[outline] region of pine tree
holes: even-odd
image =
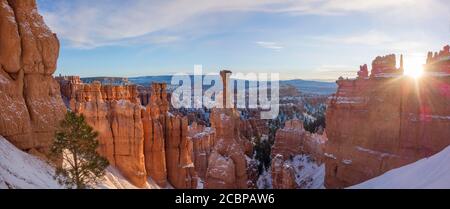
[[[63,184],[69,188],[85,189],[95,183],[105,175],[105,170],[109,164],[107,160],[99,155],[96,151],[100,143],[97,141],[98,133],[94,131],[92,127],[87,124],[83,115],[79,116],[72,112],[68,111],[63,122],[62,120],[60,130],[56,132],[55,139],[51,148],[51,156],[61,159],[63,163],[57,166],[55,176],[59,183]]]

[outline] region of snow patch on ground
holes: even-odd
[[[204,181],[200,178],[198,178],[197,185],[197,189],[204,189]]]
[[[266,170],[259,176],[259,177],[257,181],[257,188],[260,189],[273,189],[272,178],[271,173]],[[270,171],[270,168],[269,169]]]
[[[64,187],[58,184],[56,180],[53,178],[55,170],[54,168],[44,161],[36,157],[22,151],[18,149],[8,141],[1,136],[0,137],[0,189],[63,189]],[[138,189],[127,181],[118,170],[110,166],[106,171],[106,174],[103,180],[93,188],[100,189]],[[148,189],[159,189],[160,187],[150,178],[145,188]]]
[[[325,164],[319,165],[307,155],[298,155],[293,158],[292,164],[294,168],[295,172],[296,182],[300,189],[324,189],[325,169]]]
[[[17,149],[16,147],[0,136],[0,189],[59,189],[63,188],[53,179],[54,170],[51,166],[36,157],[30,155]]]
[[[450,157],[450,146],[441,152],[429,158],[426,158],[400,168],[392,170],[378,177],[358,185],[349,188],[351,189],[450,189],[450,165],[449,161]]]
[[[296,155],[290,162],[289,160],[284,162],[284,166],[289,166],[294,168],[295,176],[295,180],[297,185],[299,189],[325,189],[324,185],[325,175],[325,164],[318,165],[309,155]],[[259,177],[257,184],[257,189],[273,189],[272,176],[271,171],[271,167],[262,173]]]
[[[103,181],[94,187],[94,188],[99,189],[140,189],[133,185],[128,181],[123,176],[116,168],[110,166],[107,170]],[[147,189],[160,189],[160,187],[150,178],[149,177],[147,184],[144,188]]]

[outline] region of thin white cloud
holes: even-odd
[[[285,48],[277,43],[273,42],[265,42],[259,41],[261,42],[256,42],[257,45],[263,48],[269,49],[277,51],[279,51]]]
[[[352,34],[344,36],[332,36],[334,37],[327,36],[323,36],[315,37],[315,39],[322,41],[331,43],[344,44],[370,45],[379,45],[393,42],[393,39],[389,36],[384,33],[378,31],[372,30],[373,31],[363,32],[365,33]]]
[[[371,31],[363,32],[351,33],[347,35],[341,36],[326,36],[310,37],[314,40],[323,43],[339,45],[341,46],[346,45],[354,45],[370,47],[388,50],[391,52],[397,52],[401,53],[408,52],[418,52],[423,51],[430,50],[429,46],[433,45],[429,40],[418,37],[411,34],[406,37],[402,34],[382,32],[377,30],[369,30]]]
[[[420,18],[425,17],[438,16],[443,20],[448,19],[449,9],[447,0],[431,0],[427,1],[409,0],[367,0],[363,1],[357,0],[300,0],[296,1],[288,0],[229,0],[225,1],[219,0],[180,0],[162,1],[140,0],[95,0],[61,0],[55,1],[39,0],[43,3],[52,4],[51,8],[43,7],[41,12],[49,25],[61,38],[67,41],[74,47],[88,48],[127,43],[135,43],[129,39],[147,41],[154,43],[168,43],[182,39],[183,33],[176,32],[178,27],[196,23],[205,20],[205,15],[212,15],[222,12],[241,12],[245,11],[260,12],[285,13],[299,15],[341,15],[360,12],[370,15],[376,18],[391,17],[396,21],[400,19],[410,20],[412,15]],[[166,37],[178,37],[172,38],[152,39],[142,37],[156,37],[160,32],[175,31],[174,34],[165,34]],[[358,40],[347,40],[355,42]]]

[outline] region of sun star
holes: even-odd
[[[421,77],[423,75],[424,69],[423,64],[424,66],[423,60],[418,58],[412,58],[408,59],[405,59],[404,69],[404,75],[409,76],[415,79],[417,79]]]

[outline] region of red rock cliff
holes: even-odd
[[[192,160],[192,141],[188,139],[188,126],[186,118],[172,115],[168,113],[169,105],[166,92],[166,84],[154,83],[151,88],[151,94],[146,107],[142,107],[137,86],[133,85],[118,86],[110,85],[102,85],[98,82],[87,84],[82,83],[78,77],[71,77],[61,77],[57,78],[61,85],[61,91],[68,105],[74,112],[85,115],[87,121],[99,134],[100,147],[99,152],[108,159],[111,164],[115,166],[136,186],[143,187],[147,181],[147,177],[151,177],[160,187],[166,187],[169,183],[176,188],[196,188],[197,177]]]
[[[327,114],[327,128],[328,142],[325,149],[326,167],[326,188],[340,188],[350,186],[367,180],[382,174],[387,171],[435,154],[450,144],[450,96],[449,51],[447,47],[438,54],[430,55],[424,76],[416,80],[406,76],[389,74],[393,69],[387,69],[387,74],[380,68],[371,71],[384,76],[375,76],[353,80],[338,80],[339,87],[337,93],[331,99]],[[379,67],[379,63],[392,63],[392,58],[388,57],[386,62],[379,58],[374,62],[374,67]]]
[[[189,127],[187,118],[169,113],[169,105],[165,84],[153,84],[150,91],[150,96],[146,97],[145,102],[149,104],[145,108],[141,106],[142,96],[134,85],[119,86],[101,85],[98,81],[91,84],[83,84],[78,77],[60,77],[56,79],[61,83],[61,91],[68,106],[75,112],[86,115],[87,120],[100,134],[99,139],[101,143],[100,153],[108,158],[111,163],[120,169],[125,176],[138,186],[145,185],[146,177],[150,177],[157,182],[160,186],[165,187],[170,183],[173,187],[184,189],[197,188],[199,177],[204,180],[206,188],[249,188],[248,174],[253,175],[255,169],[248,165],[249,157],[253,151],[252,142],[241,136],[242,128],[239,112],[235,109],[214,109],[209,117],[213,127],[206,127],[194,124]],[[249,126],[257,126],[256,122]]]
[[[6,138],[19,148],[23,150],[37,150],[43,152],[47,151],[53,139],[55,130],[60,120],[64,117],[65,109],[64,104],[61,98],[58,86],[52,76],[56,69],[59,52],[59,42],[57,38],[45,24],[42,17],[38,14],[36,2],[32,0],[0,0],[0,106],[0,134]]]
[[[100,141],[99,153],[107,158],[110,164],[118,168],[124,175],[128,179],[136,186],[143,187],[146,183],[146,179],[145,160],[143,151],[144,149],[144,133],[142,116],[143,111],[138,101],[136,87],[134,86],[124,86],[102,85],[97,81],[92,84],[73,84],[68,87],[61,85],[61,89],[71,89],[71,95],[65,95],[70,102],[72,111],[85,116],[86,120],[99,134],[98,140]]]
[[[167,169],[168,179],[175,188],[185,189],[196,188],[197,186],[198,179],[197,175],[195,171],[194,164],[192,159],[193,147],[192,141],[188,137],[189,134],[187,129],[188,125],[187,118],[183,117],[175,116],[168,116],[166,119],[165,131],[166,135],[166,153]]]
[[[168,107],[165,91],[166,86],[163,84],[153,83],[151,89],[151,95],[147,102],[148,104],[142,118],[144,133],[144,152],[147,175],[157,182],[156,183],[162,187],[167,187],[166,149],[165,151],[164,128],[165,118]]]

